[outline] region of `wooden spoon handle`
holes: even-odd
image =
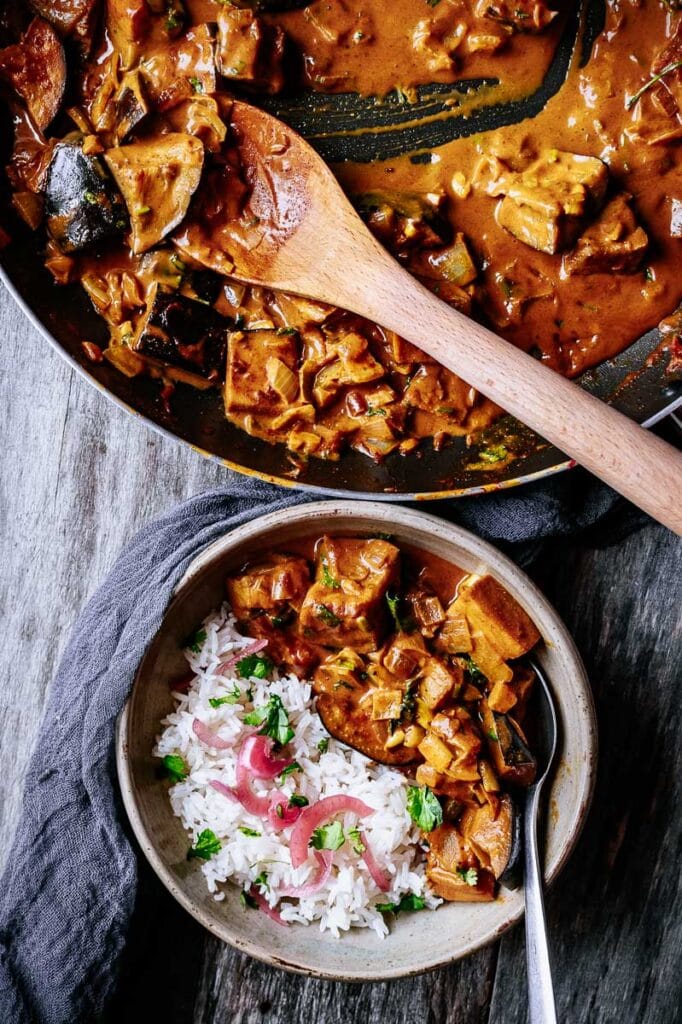
[[[682,535],[682,453],[481,325],[460,314],[432,294],[390,258],[380,246],[356,245],[356,260],[352,275],[336,291],[339,304],[370,318],[412,342],[549,441],[671,530]],[[358,267],[359,249],[362,254],[362,267]]]

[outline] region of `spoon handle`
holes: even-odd
[[[556,1024],[556,1012],[549,954],[537,836],[537,824],[539,807],[540,787],[535,786],[527,793],[524,817],[524,884],[527,976],[529,1003],[529,1024]]]
[[[527,425],[673,531],[682,535],[682,454],[605,403],[431,294],[386,253],[364,230],[348,236],[355,244],[356,260],[352,272],[328,281],[325,288],[340,304],[385,326],[413,343]]]

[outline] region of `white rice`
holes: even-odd
[[[219,853],[200,865],[209,890],[217,901],[225,898],[221,886],[228,880],[247,890],[264,871],[269,885],[260,891],[287,922],[318,923],[321,930],[337,936],[351,927],[370,927],[382,938],[389,931],[383,914],[375,909],[376,904],[397,903],[408,892],[423,896],[431,909],[440,902],[427,888],[420,832],[406,810],[408,781],[400,772],[378,764],[329,737],[314,709],[310,683],[291,675],[274,674],[270,680],[246,679],[216,674],[218,666],[229,654],[253,642],[239,633],[227,604],[201,624],[207,635],[198,654],[185,652],[194,677],[187,694],[175,694],[177,709],[162,722],[164,729],[154,749],[155,756],[181,754],[190,769],[187,778],[169,788],[172,807],[188,832],[192,846],[202,831],[210,828],[223,843]],[[303,770],[271,782],[252,781],[253,791],[260,795],[277,787],[284,795],[303,794],[311,804],[321,798],[345,792],[375,808],[377,812],[360,823],[376,859],[391,874],[390,892],[380,892],[363,861],[353,852],[348,841],[333,856],[333,869],[326,885],[311,897],[277,903],[279,887],[304,884],[318,869],[312,856],[297,870],[292,869],[288,844],[293,826],[279,831],[210,787],[211,779],[235,786],[237,756],[242,737],[254,731],[241,723],[245,713],[266,704],[271,694],[279,694],[296,734],[288,747]],[[191,726],[196,717],[234,744],[229,750],[215,751],[197,738]],[[241,691],[240,703],[212,708],[208,700],[233,693],[235,686]],[[355,816],[347,813],[341,820],[345,830],[358,824]],[[239,825],[262,833],[252,838],[239,831]],[[327,750],[321,753],[317,744],[328,738]],[[252,701],[245,696],[250,686]]]

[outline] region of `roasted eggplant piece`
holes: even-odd
[[[128,227],[128,217],[123,199],[98,156],[84,154],[79,144],[61,143],[56,146],[47,172],[45,190],[47,224],[49,232],[64,252],[74,252],[114,238],[120,238]]]
[[[142,354],[208,379],[218,379],[223,373],[228,322],[207,305],[187,298],[173,291],[164,291],[155,286],[150,297],[148,308],[138,332],[135,349]]]
[[[73,38],[78,44],[83,53],[87,56],[91,49],[97,15],[98,0],[30,0],[30,5],[36,13],[52,24],[55,29],[60,36]]]
[[[37,16],[31,23],[19,42],[0,51],[0,77],[9,84],[24,103],[38,129],[43,132],[56,116],[62,101],[66,82],[66,64],[63,46],[55,31],[47,21]]]
[[[497,800],[477,807],[470,806],[464,809],[459,821],[459,830],[467,846],[476,856],[482,866],[491,871],[495,878],[508,888],[518,888],[522,845],[521,836],[521,818],[512,799],[507,793]]]
[[[421,756],[416,748],[409,748],[403,744],[393,747],[386,747],[391,738],[391,724],[385,720],[372,720],[372,704],[370,700],[360,703],[360,698],[367,693],[367,688],[363,686],[348,688],[341,686],[334,692],[319,692],[316,684],[315,691],[317,695],[316,709],[327,731],[335,738],[379,763],[396,766],[403,766],[420,762]]]
[[[537,765],[536,760],[529,750],[525,737],[517,723],[508,715],[492,711],[485,699],[481,704],[483,726],[496,771],[505,783],[525,788],[532,785],[536,775]]]
[[[135,254],[141,254],[154,246],[180,223],[184,217],[201,178],[205,150],[200,141],[191,135],[183,133],[168,133],[109,150],[105,155],[105,160],[119,187],[127,205],[132,227],[132,249]]]
[[[150,111],[139,72],[136,70],[126,73],[122,81],[116,99],[116,135],[119,142],[124,142],[131,132],[146,116]]]
[[[446,900],[458,902],[489,902],[495,898],[495,878],[492,872],[479,866],[469,850],[462,836],[456,827],[451,824],[443,824],[428,834],[427,875],[430,885],[436,894]]]

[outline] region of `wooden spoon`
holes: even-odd
[[[327,165],[295,131],[261,110],[241,102],[234,102],[231,121],[244,175],[251,189],[243,216],[236,216],[227,198],[209,195],[180,230],[175,239],[180,248],[205,265],[243,281],[280,289],[334,305],[369,318],[407,339],[548,440],[666,526],[682,535],[682,454],[585,391],[434,296],[397,263],[372,236],[343,193]]]

